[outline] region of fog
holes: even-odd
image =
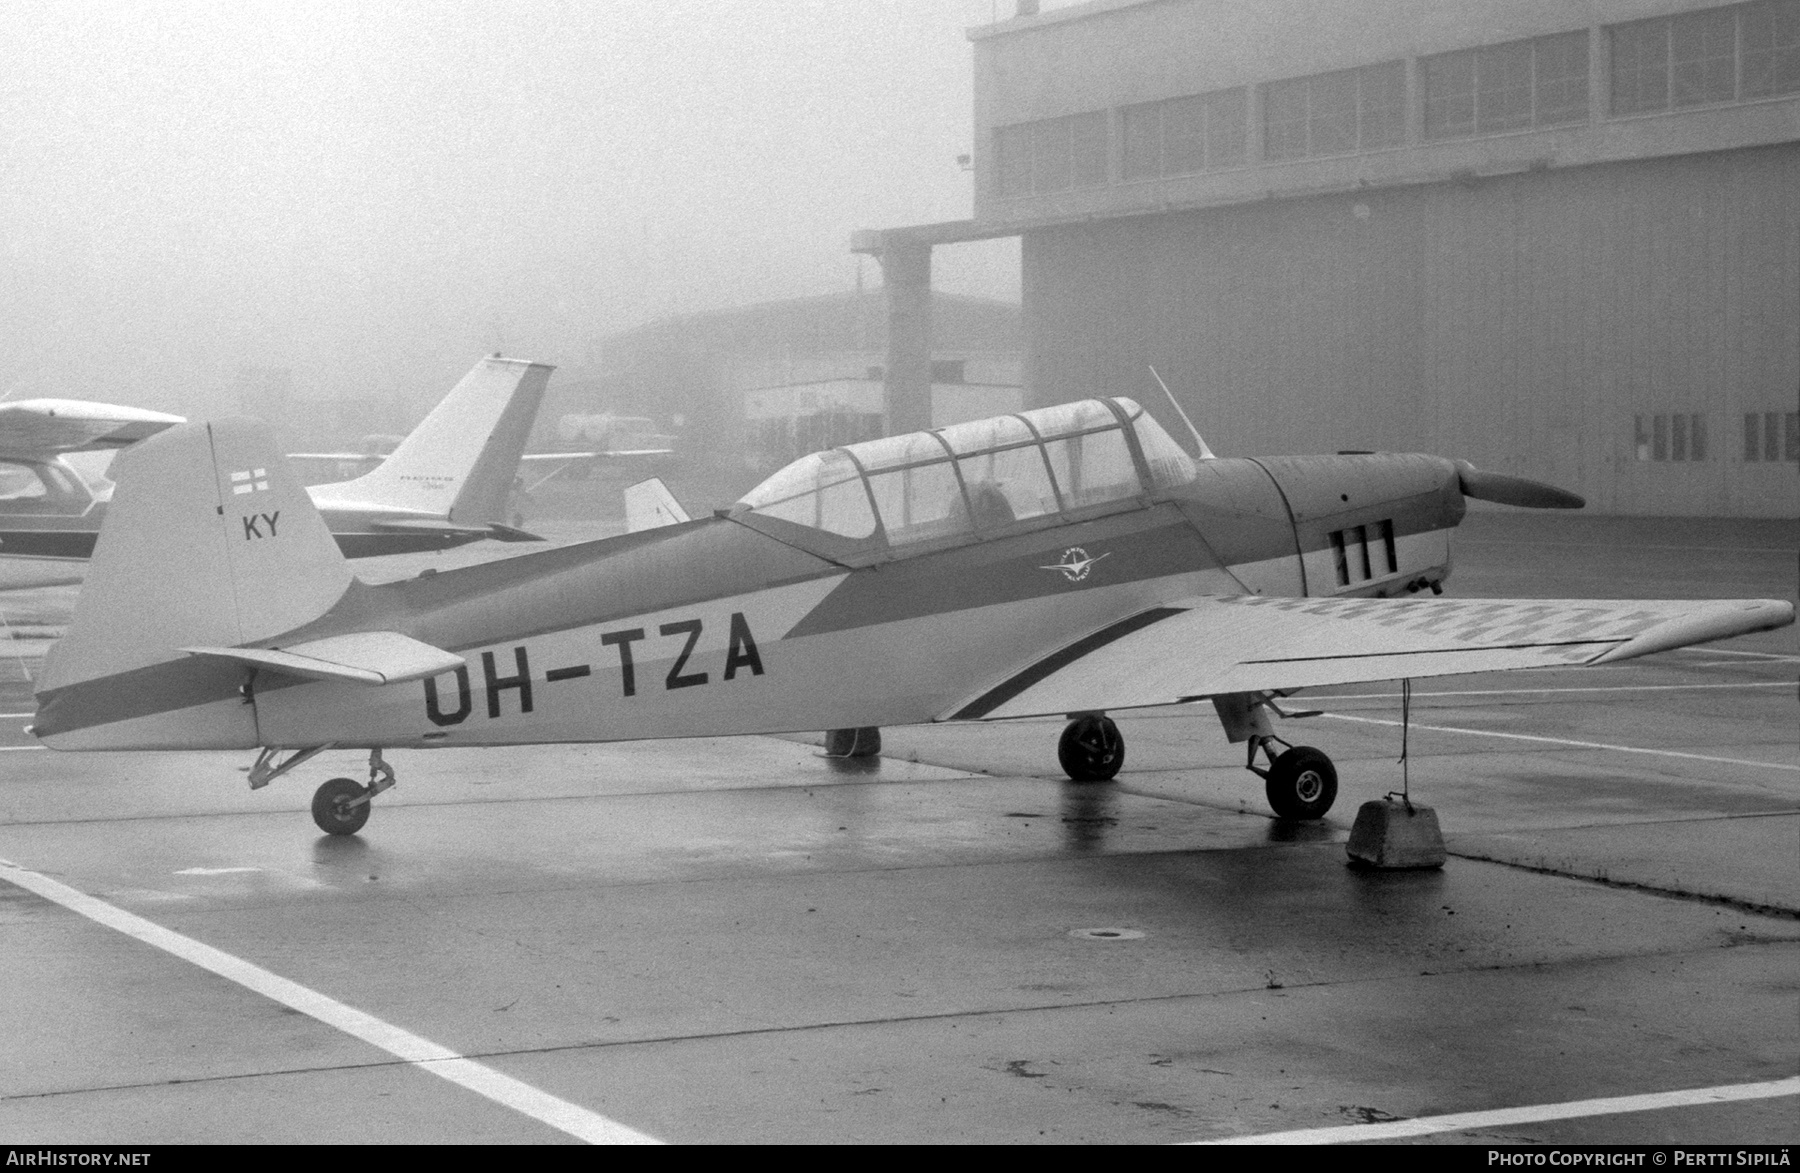
[[[963,30],[1011,13],[1011,0],[667,0],[321,3],[106,3],[18,0],[0,8],[0,310],[5,346],[0,395],[87,397],[193,413],[229,407],[240,367],[291,368],[295,393],[312,399],[369,395],[429,405],[481,354],[497,350],[584,370],[603,334],[674,313],[855,288],[860,264],[846,249],[851,230],[968,217],[972,178],[955,160],[970,149],[970,47]],[[1004,243],[937,250],[939,289],[1016,297],[1017,247]]]

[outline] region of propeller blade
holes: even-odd
[[[1573,509],[1585,507],[1585,500],[1581,496],[1550,485],[1510,475],[1479,470],[1467,461],[1455,461],[1459,475],[1461,491],[1467,497],[1524,508],[1546,508]]]

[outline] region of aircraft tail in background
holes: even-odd
[[[660,478],[653,478],[629,486],[624,492],[628,532],[639,532],[644,530],[683,523],[692,520]]]
[[[553,366],[497,356],[481,360],[377,468],[354,480],[312,487],[313,498],[322,510],[374,513],[386,510],[475,529],[506,520],[508,496],[518,475],[520,460]]]

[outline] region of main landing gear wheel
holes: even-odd
[[[1124,758],[1124,741],[1114,721],[1103,715],[1087,715],[1073,719],[1067,726],[1060,737],[1058,748],[1059,763],[1070,779],[1079,782],[1094,782],[1110,780],[1120,771]]]
[[[1313,747],[1296,746],[1288,749],[1273,760],[1265,777],[1267,801],[1278,816],[1287,819],[1319,819],[1326,814],[1335,800],[1338,786],[1335,767],[1327,755]]]
[[[312,814],[319,828],[330,835],[345,836],[354,834],[362,828],[370,816],[371,804],[367,799],[368,788],[354,779],[340,777],[329,780],[321,785],[315,793],[312,804]]]

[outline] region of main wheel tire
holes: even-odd
[[[1059,763],[1070,779],[1079,782],[1094,782],[1110,780],[1116,776],[1122,767],[1125,749],[1123,739],[1114,721],[1102,715],[1090,715],[1077,718],[1068,724],[1059,739],[1058,750]]]
[[[1313,747],[1295,745],[1274,760],[1266,780],[1266,793],[1269,804],[1279,817],[1290,819],[1319,819],[1326,814],[1335,800],[1338,784],[1335,768],[1328,756]]]
[[[364,826],[371,812],[371,804],[367,802],[352,806],[351,801],[363,795],[368,788],[356,780],[347,778],[334,778],[322,784],[315,793],[312,804],[312,812],[315,822],[322,831],[332,835],[345,836],[354,834]]]
[[[825,747],[827,756],[847,758],[864,758],[878,756],[881,750],[880,727],[853,727],[827,731]]]

